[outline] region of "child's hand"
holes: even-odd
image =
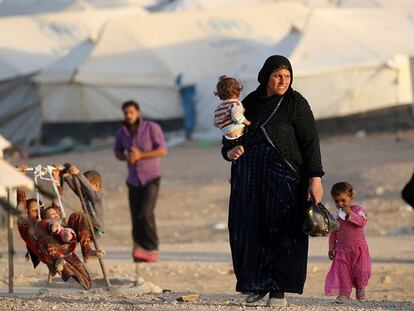
[[[50,226],[50,229],[53,234],[57,234],[61,229],[61,225],[59,221],[53,221]]]
[[[62,241],[66,243],[67,243],[74,239],[74,237],[71,231],[72,230],[69,230],[65,229],[62,236]]]
[[[227,152],[227,157],[232,161],[237,160],[242,154],[243,156],[244,151],[244,147],[240,145],[238,146],[236,146],[232,149]]]
[[[334,250],[329,250],[328,255],[329,259],[332,260],[334,259],[335,254]]]
[[[18,166],[18,170],[22,172],[26,172],[28,168],[27,164],[23,164],[25,163],[21,164]]]
[[[53,179],[56,181],[59,181],[60,171],[63,167],[61,164],[58,163],[54,165],[55,169],[52,172]]]
[[[249,120],[245,119],[243,123],[245,126],[250,126],[251,124],[251,122]]]
[[[69,169],[70,174],[74,175],[78,175],[80,174],[80,170],[76,167],[77,166],[71,165]]]
[[[351,211],[352,212],[351,206],[345,206],[343,207],[342,208],[344,212],[345,212],[347,216],[350,215]]]

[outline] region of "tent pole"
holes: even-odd
[[[7,214],[8,222],[8,273],[8,278],[9,292],[10,294],[14,293],[14,256],[13,235],[13,218],[9,210]],[[8,200],[10,203],[11,199],[11,190],[7,188],[7,194]]]

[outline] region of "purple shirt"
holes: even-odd
[[[132,135],[125,125],[118,130],[116,134],[116,140],[114,148],[114,151],[121,153],[130,152],[131,147],[135,147],[141,151],[145,152],[166,148],[166,145],[162,129],[157,123],[145,120],[141,118],[139,124],[138,129],[135,135]],[[152,158],[140,160],[133,164],[128,164],[128,173],[127,184],[134,187],[144,186],[149,182],[161,176],[160,169],[160,158]]]

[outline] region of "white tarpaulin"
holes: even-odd
[[[42,120],[41,115],[41,109],[38,94],[31,81],[32,75],[57,62],[82,41],[89,39],[93,41],[99,34],[107,20],[112,17],[133,15],[138,16],[145,14],[141,9],[126,10],[122,9],[115,10],[103,10],[88,12],[50,14],[46,15],[0,18],[0,133],[4,135],[16,145],[25,146],[39,137]],[[62,100],[58,98],[58,103]],[[68,66],[72,64],[63,64]]]
[[[110,18],[118,16],[129,16],[130,13],[136,16],[146,14],[140,9],[135,10],[115,9],[113,10],[102,10],[89,12],[67,13],[50,14],[33,16],[7,17],[0,19],[0,81],[30,74],[37,72],[54,62],[68,53],[72,48],[85,39],[97,37],[106,21]]]
[[[331,117],[368,111],[413,102],[413,92],[412,75],[409,58],[414,54],[414,41],[409,39],[414,32],[414,22],[410,14],[399,10],[329,9],[319,9],[314,11],[302,33],[296,27],[286,37],[271,48],[263,51],[245,64],[233,69],[231,73],[242,80],[245,88],[244,93],[252,92],[257,86],[257,74],[267,57],[273,54],[283,54],[291,60],[294,71],[294,88],[298,90],[308,99],[317,118]],[[218,99],[211,95],[206,97],[199,110],[201,130],[211,129],[211,120]],[[216,80],[208,81],[213,88]]]
[[[89,11],[99,9],[117,8],[121,7],[138,8],[145,6],[157,4],[157,0],[2,0],[0,3],[0,16],[25,15],[29,15],[45,13],[68,11]]]
[[[171,0],[154,7],[155,10],[164,11],[178,11],[197,10],[220,9],[227,7],[233,7],[236,5],[246,5],[281,2],[291,2],[293,1],[300,4],[315,8],[389,8],[414,10],[414,0]]]
[[[2,159],[0,159],[0,187],[9,188],[24,188],[27,190],[33,190],[33,181],[29,178],[23,174],[19,172],[12,166],[8,163]]]
[[[134,99],[140,102],[143,111],[148,117],[156,119],[168,119],[182,116],[182,110],[175,80],[178,74],[183,73],[185,84],[194,83],[198,85],[200,81],[212,75],[220,75],[251,58],[265,48],[274,44],[288,32],[293,22],[303,22],[308,11],[302,6],[291,3],[260,5],[228,10],[197,12],[161,13],[150,15],[113,18],[107,23],[104,30],[86,58],[87,47],[82,47],[59,64],[53,65],[36,78],[40,86],[44,119],[50,122],[119,120],[121,116],[120,106],[124,100]],[[76,71],[70,74],[77,61]],[[60,78],[70,77],[66,82]]]
[[[158,11],[175,11],[206,10],[219,9],[233,7],[237,7],[241,5],[258,5],[266,3],[274,3],[278,0],[207,0],[174,0],[170,1],[166,1],[153,8]]]
[[[0,134],[4,136],[13,143],[20,146],[26,146],[31,142],[40,136],[41,123],[40,106],[38,97],[31,81],[32,76],[21,77],[0,82]]]

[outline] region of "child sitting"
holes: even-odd
[[[329,235],[329,251],[328,256],[333,261],[330,270],[326,276],[325,287],[325,291],[326,295],[338,295],[336,302],[342,303],[349,299],[352,291],[352,287],[356,287],[356,297],[361,303],[366,299],[365,288],[371,275],[371,261],[364,231],[364,227],[367,222],[367,214],[361,206],[351,204],[355,197],[352,185],[346,182],[340,182],[333,185],[331,192],[332,197],[338,210],[334,215],[339,221],[339,229]]]
[[[242,89],[242,86],[240,82],[234,78],[224,75],[219,77],[219,80],[217,84],[215,93],[214,94],[220,98],[221,102],[216,109],[214,115],[214,125],[221,130],[224,138],[230,141],[236,140],[242,136],[244,132],[244,127],[251,125],[250,121],[245,118],[244,113],[244,108],[239,99],[240,93]]]
[[[41,216],[42,220],[38,224],[39,230],[42,226],[42,223],[44,223],[43,227],[47,228],[46,232],[56,239],[56,240],[62,244],[72,244],[71,250],[74,251],[76,246],[76,235],[73,229],[69,228],[64,228],[61,223],[61,217],[59,209],[53,202],[52,205],[48,207],[41,212]],[[57,272],[61,272],[64,268],[65,262],[62,255],[55,260],[55,268]],[[50,251],[52,243],[46,245]],[[41,242],[43,239],[39,239]],[[44,239],[46,243],[47,239]]]

